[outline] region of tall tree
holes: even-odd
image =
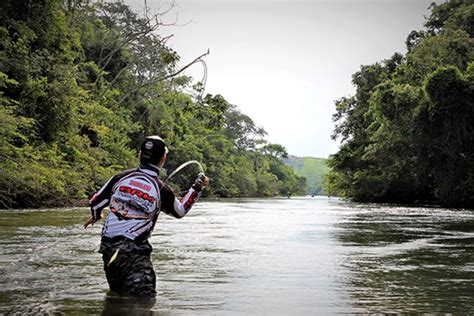
[[[335,128],[334,137],[341,137],[343,143],[340,151],[333,156],[330,163],[333,169],[326,179],[326,190],[360,201],[438,203],[448,206],[474,207],[474,183],[471,174],[474,167],[472,138],[473,104],[472,66],[474,58],[474,40],[471,35],[474,18],[474,5],[471,1],[452,0],[438,6],[432,5],[431,16],[427,18],[425,30],[411,32],[406,42],[408,50],[406,57],[398,54],[380,64],[362,67],[360,72],[356,73],[353,81],[357,89],[356,96],[336,101]]]

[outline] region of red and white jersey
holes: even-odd
[[[123,236],[133,240],[138,239],[144,240],[150,237],[154,227],[160,211],[177,218],[181,218],[185,216],[200,196],[200,192],[190,188],[186,195],[180,200],[178,200],[172,190],[158,179],[158,169],[151,165],[147,165],[134,169],[127,170],[111,178],[93,197],[89,202],[91,209],[92,215],[95,219],[99,219],[102,211],[105,207],[109,206],[110,211],[104,224],[103,228],[102,235],[106,237],[112,237]]]

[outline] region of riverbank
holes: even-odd
[[[29,207],[7,208],[0,208],[0,210],[26,210],[43,209],[72,208],[88,207],[89,199],[69,199],[71,200],[52,201],[48,203],[38,205]],[[237,200],[235,201],[246,199],[285,199],[309,197],[305,195],[295,195],[290,197],[278,195],[272,196],[259,196],[255,195],[249,196],[233,196],[221,197],[213,195],[204,195],[200,199],[200,201],[214,201]]]

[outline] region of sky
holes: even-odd
[[[260,0],[175,0],[175,8],[163,18],[166,23],[173,23],[177,17],[177,25],[162,27],[159,32],[161,36],[174,35],[167,43],[181,56],[181,64],[185,65],[209,49],[211,54],[206,56],[207,74],[206,93],[220,94],[230,103],[238,106],[241,112],[252,118],[257,126],[265,128],[268,142],[282,144],[290,155],[326,158],[338,150],[340,144],[330,138],[335,125],[331,119],[335,111],[334,101],[354,94],[356,90],[351,83],[352,74],[359,70],[360,66],[375,63],[391,57],[396,52],[406,53],[405,39],[412,30],[423,28],[424,17],[429,15],[428,8],[432,0]],[[201,81],[204,69],[198,62],[185,73]],[[169,3],[163,0],[146,0],[152,11],[165,9]],[[139,12],[143,7],[143,0],[124,0]]]

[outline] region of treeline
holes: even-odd
[[[171,151],[166,169],[172,170],[185,161],[193,159],[202,161],[212,182],[207,194],[224,197],[235,196],[270,196],[290,192],[294,194],[305,193],[304,178],[297,177],[291,169],[279,161],[287,152],[282,146],[265,142],[265,131],[256,126],[252,120],[219,95],[203,95],[203,84],[183,75],[183,70],[192,63],[179,67],[180,56],[167,45],[168,37],[159,36],[163,12],[152,15],[149,11],[140,16],[121,2],[90,3],[84,0],[4,0],[0,5],[0,207],[34,207],[67,205],[87,198],[115,172],[137,165],[137,149],[145,135],[158,134],[165,138]],[[193,63],[203,61],[200,55]]]
[[[394,54],[391,58],[375,64],[362,67],[353,77],[353,83],[357,88],[354,96],[337,100],[335,117],[336,126],[333,137],[342,139],[342,148],[329,160],[332,171],[326,179],[326,190],[333,194],[351,198],[357,201],[409,203],[433,203],[451,207],[474,208],[474,3],[470,0],[452,0],[440,5],[431,5],[431,13],[425,23],[425,29],[411,32],[406,41],[408,51],[405,55]]]

